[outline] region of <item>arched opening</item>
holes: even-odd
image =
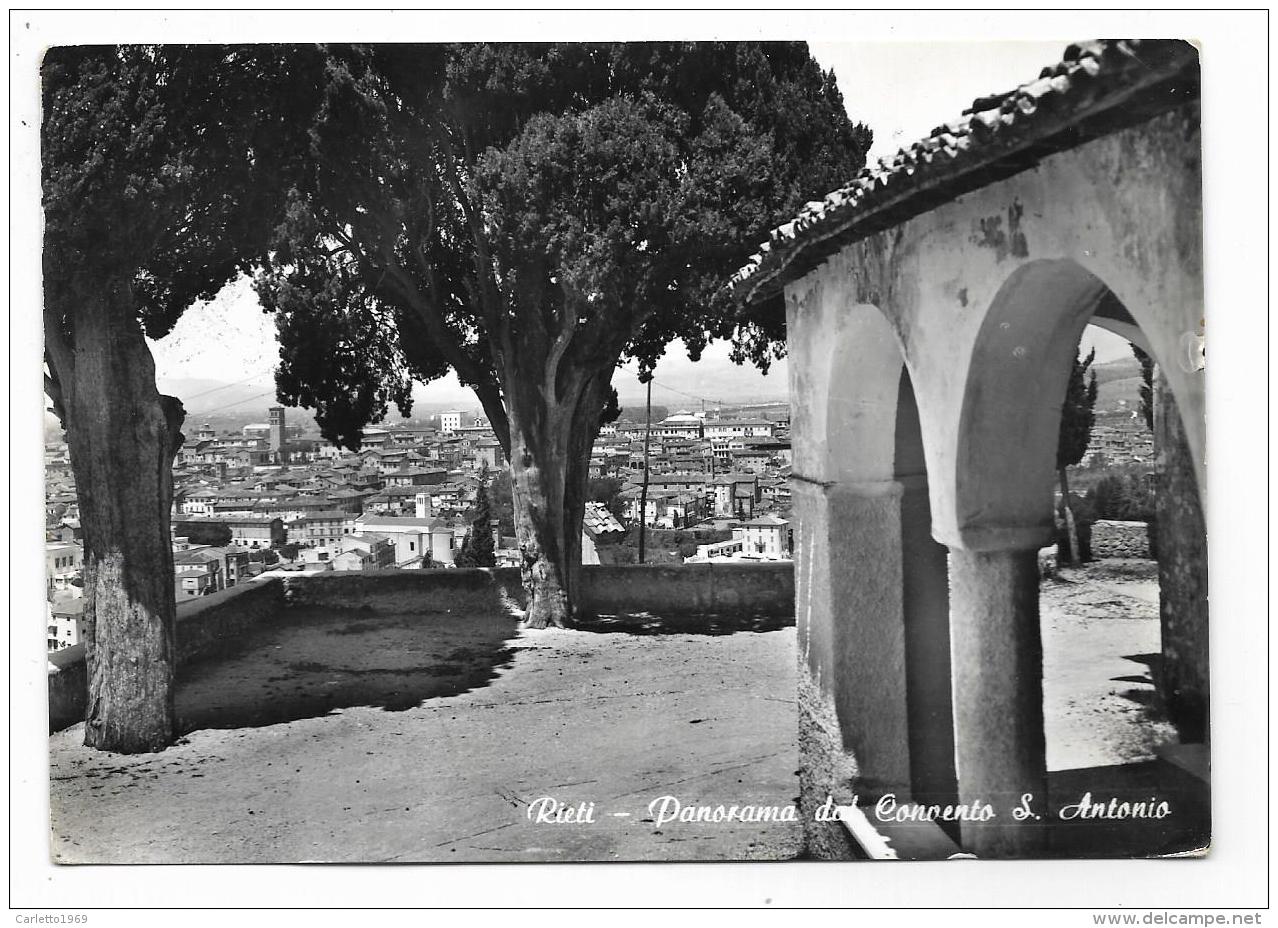
[[[1159,853],[1207,836],[1206,783],[1184,775],[1183,755],[1167,764],[1161,749],[1200,739],[1193,708],[1179,711],[1178,735],[1170,729],[1150,685],[1157,682],[1169,705],[1189,702],[1206,694],[1205,541],[1193,457],[1171,389],[1154,377],[1147,453],[1132,453],[1136,432],[1110,421],[1103,439],[1143,465],[1129,476],[1150,490],[1148,518],[1167,528],[1158,534],[1159,564],[1130,569],[1144,578],[1145,602],[1121,602],[1135,588],[1121,572],[1107,581],[1104,570],[1081,570],[1040,596],[1038,549],[1060,539],[1062,485],[1069,484],[1070,498],[1085,504],[1094,484],[1075,468],[1057,468],[1063,406],[1081,339],[1090,324],[1121,335],[1143,350],[1171,341],[1166,332],[1144,333],[1116,293],[1073,261],[1036,261],[1022,266],[1003,284],[983,320],[968,370],[957,453],[956,502],[961,547],[952,552],[956,751],[961,798],[1037,796],[1035,811],[1049,821],[1082,797],[1139,801],[1157,793],[1175,808],[1174,818],[1038,830],[994,825],[965,829],[964,842],[983,854]],[[1134,519],[1104,529],[1118,539],[1143,533]],[[1139,417],[1139,401],[1109,408],[1106,415]],[[1118,403],[1111,389],[1102,405]]]
[[[901,545],[911,783],[915,802],[944,805],[957,802],[954,754],[953,709],[951,695],[948,570],[946,547],[933,538],[928,477],[917,403],[908,369],[902,365],[898,394],[894,441],[894,478],[901,486]],[[958,830],[942,823],[955,839]]]
[[[1115,328],[1097,314],[1083,334],[1079,357],[1095,356],[1091,369],[1099,375],[1089,444],[1082,458],[1068,467],[1068,488],[1081,551],[1065,544],[1060,568],[1040,583],[1048,785],[1056,805],[1065,805],[1090,792],[1136,801],[1156,795],[1175,812],[1155,826],[1137,821],[1103,831],[1077,829],[1058,838],[1058,853],[1087,853],[1102,841],[1118,852],[1153,854],[1206,842],[1209,822],[1206,750],[1206,540],[1191,456],[1179,413],[1154,362],[1138,343],[1147,342],[1139,328]],[[1101,306],[1109,315],[1126,314],[1116,296],[1108,292]],[[1058,544],[1067,532],[1058,519]]]
[[[945,547],[934,541],[923,438],[913,385],[897,336],[884,315],[875,306],[859,305],[842,312],[836,343],[830,348],[826,401],[817,413],[824,421],[826,439],[821,461],[812,463],[823,478],[819,485],[795,483],[804,551],[797,569],[800,641],[814,677],[824,680],[833,703],[842,745],[854,761],[856,791],[863,800],[890,792],[923,803],[951,803],[956,795],[948,624],[949,594]]]
[[[1028,263],[1013,273],[996,295],[981,326],[969,366],[960,422],[956,482],[956,504],[959,533],[965,548],[978,551],[1047,544],[1053,536],[1052,497],[1056,474],[1055,451],[1062,400],[1078,340],[1105,292],[1104,284],[1072,260],[1044,260]]]

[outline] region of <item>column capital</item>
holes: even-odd
[[[937,541],[951,548],[982,553],[1010,551],[1035,551],[1053,543],[1055,536],[1055,524],[1049,521],[1045,523],[1006,525],[992,525],[988,524],[959,526],[956,537],[949,532],[939,532],[934,529],[933,534]]]
[[[901,483],[894,479],[871,481],[854,481],[822,480],[793,473],[790,478],[792,490],[832,497],[873,499],[900,496],[904,489]]]

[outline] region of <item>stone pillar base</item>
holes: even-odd
[[[978,552],[953,549],[950,558],[956,759],[960,803],[991,808],[995,817],[985,822],[963,822],[960,831],[963,849],[982,857],[1041,857],[1047,849],[1048,813],[1042,695],[1042,648],[1039,622],[1037,550]],[[1036,816],[1018,821],[1012,813],[1025,802]]]

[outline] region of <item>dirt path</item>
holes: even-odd
[[[1044,648],[1044,696],[1049,770],[1057,770],[1108,765],[1153,759],[1156,745],[1177,741],[1174,729],[1166,720],[1152,684],[1160,653],[1156,564],[1151,561],[1101,561],[1062,571],[1059,579],[1044,581],[1039,598]]]
[[[403,711],[352,704],[348,665],[379,676],[405,673],[402,656],[388,669],[371,666],[363,634],[404,637],[403,623],[371,624],[360,633],[307,634],[297,646],[307,662],[295,678],[311,688],[329,683],[341,694],[334,710],[311,698],[314,712],[303,718],[287,681],[253,665],[282,706],[246,727],[202,728],[166,752],[132,757],[97,754],[82,747],[82,725],[51,737],[54,859],[65,862],[478,861],[787,859],[800,851],[800,825],[785,823],[668,823],[660,829],[649,819],[649,802],[668,794],[685,803],[786,805],[795,795],[794,629],[712,636],[692,634],[640,635],[555,630],[517,633],[490,681],[464,692],[434,695]],[[545,796],[569,805],[594,802],[594,825],[529,822],[528,804]],[[206,700],[229,690],[205,673],[191,684]],[[436,648],[424,642],[422,662],[455,659],[451,639]]]

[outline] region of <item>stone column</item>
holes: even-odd
[[[853,789],[862,805],[887,792],[910,795],[910,764],[904,622],[902,616],[901,487],[897,482],[823,484],[796,478],[792,485],[796,521],[796,620],[799,636],[799,699],[802,802],[810,852],[815,856],[847,857],[846,836],[811,820],[811,812],[831,794],[842,805],[850,802]]]
[[[997,817],[983,823],[964,822],[960,827],[963,848],[981,857],[1038,857],[1046,848],[1047,802],[1045,748],[1042,697],[1042,648],[1039,620],[1037,550],[1036,546],[1002,551],[974,551],[952,548],[950,554],[951,602],[951,643],[957,776],[960,803],[991,805]],[[1016,822],[1012,814],[1026,793],[1033,794],[1032,809],[1041,819]]]

